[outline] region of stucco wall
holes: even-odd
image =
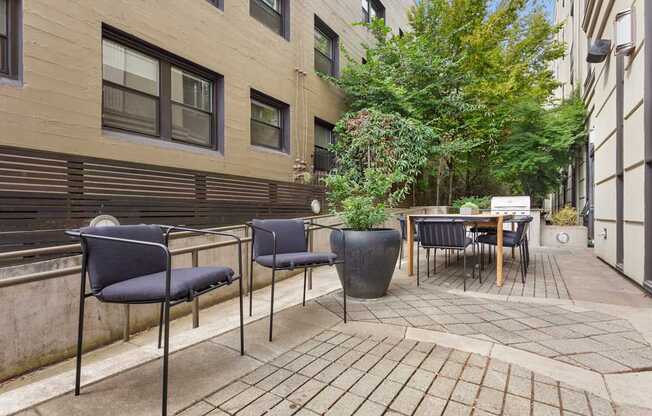
[[[224,12],[204,0],[89,0],[73,3],[57,0],[23,0],[23,86],[0,84],[0,144],[178,167],[290,181],[292,177],[292,166],[297,158],[312,162],[314,117],[335,123],[344,109],[341,93],[316,75],[314,68],[314,14],[318,16],[339,35],[341,43],[359,62],[363,43],[372,41],[366,28],[351,25],[361,19],[360,0],[291,0],[291,41],[287,41],[250,16],[248,0],[226,0]],[[225,114],[225,143],[224,156],[217,152],[130,135],[109,134],[101,129],[102,58],[101,49],[101,23],[106,23],[224,76]],[[291,105],[291,150],[289,155],[250,146],[250,88],[254,88]],[[388,23],[395,33],[408,27],[406,13],[413,0],[383,0]],[[341,68],[347,63],[342,55]],[[307,73],[302,77],[297,70]]]

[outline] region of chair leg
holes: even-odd
[[[403,241],[401,238],[400,244],[399,259],[398,266],[399,270],[401,269],[401,265],[403,257]]]
[[[519,248],[519,254],[521,274],[522,279],[521,279],[523,284],[525,284],[525,279],[526,269],[525,258],[522,244]]]
[[[433,273],[436,274],[437,272],[436,265],[437,267],[437,248],[434,249],[433,260]]]
[[[420,248],[418,244],[417,246],[417,263],[416,261],[417,269],[417,286],[420,286]]]
[[[163,323],[164,307],[164,303],[161,303],[160,310],[159,318],[158,331],[158,349],[160,349],[162,345],[162,339]]]
[[[427,279],[431,278],[430,277],[430,248],[426,249],[427,267]]]
[[[306,300],[306,295],[307,277],[307,268],[304,268],[304,274],[303,291],[303,295],[302,306],[306,307],[305,306]]]
[[[253,289],[253,272],[254,266],[253,253],[253,249],[252,252],[249,270],[249,315],[251,318],[252,314],[252,309]]]
[[[162,416],[166,416],[167,414],[168,383],[169,363],[169,333],[170,304],[168,298],[165,303],[164,324],[165,329],[164,332],[164,345],[163,368],[163,375],[162,398]]]
[[[81,364],[82,357],[83,339],[84,320],[85,294],[86,266],[85,255],[82,264],[80,291],[80,302],[79,311],[78,332],[77,349],[76,360],[76,367],[75,390],[75,396],[79,396],[80,392]]]
[[[467,276],[466,269],[466,250],[464,250],[463,253],[463,288],[465,292],[466,290],[466,280]]]
[[[276,269],[272,267],[272,275],[271,294],[270,311],[269,332],[269,339],[270,343],[272,341],[273,331],[273,325],[274,303],[275,281],[275,273]]]
[[[243,286],[242,282],[243,278],[242,275],[239,280],[239,297],[240,319],[240,331],[241,351],[241,355],[244,355],[244,330],[243,307]]]

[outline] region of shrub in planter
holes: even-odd
[[[578,213],[576,209],[569,205],[567,205],[556,213],[552,217],[552,224],[558,226],[574,226],[578,225]]]
[[[336,159],[336,167],[324,180],[328,190],[327,195],[332,212],[339,216],[345,224],[346,268],[346,280],[342,275],[343,268],[338,264],[338,273],[343,283],[347,281],[347,291],[350,296],[362,298],[376,298],[384,295],[390,283],[400,246],[400,234],[397,230],[377,228],[388,219],[388,208],[396,207],[409,194],[410,186],[416,179],[427,161],[428,151],[437,137],[432,129],[395,114],[387,114],[372,110],[362,110],[344,116],[336,126],[337,142],[330,147]],[[344,246],[341,233],[332,233],[331,238],[331,249],[339,255],[343,253]]]
[[[469,202],[467,202],[460,206],[459,210],[460,214],[465,215],[474,215],[479,213],[479,207],[475,203]]]

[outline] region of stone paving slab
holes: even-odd
[[[368,415],[518,415],[583,415],[587,416],[649,414],[647,409],[620,406],[586,391],[577,389],[563,382],[527,370],[521,367],[477,354],[440,346],[434,343],[409,341],[380,335],[355,334],[329,330],[321,333],[292,349],[278,359],[263,365],[231,384],[211,393],[182,411],[182,415]],[[341,348],[351,351],[362,345],[368,352],[351,362],[344,358],[346,354],[327,357],[325,353]],[[315,354],[325,361],[318,372],[306,371],[316,359]]]
[[[394,280],[386,297],[371,301],[349,300],[349,319],[358,322],[376,323],[448,333],[497,343],[530,352],[604,374],[640,371],[652,368],[652,347],[646,339],[629,321],[606,313],[580,308],[575,310],[553,302],[530,303],[501,301],[489,297],[467,296],[463,293],[445,291],[432,281],[424,281],[419,288],[408,278],[399,278]],[[315,299],[318,303],[335,314],[342,316],[343,312],[341,290]]]

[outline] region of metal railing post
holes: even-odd
[[[314,241],[314,230],[312,230],[313,220],[312,217],[309,221],[309,230],[311,230],[309,233],[308,248],[308,249],[311,253],[313,251]],[[308,270],[308,290],[312,290],[313,286],[313,269],[311,268],[309,269]]]
[[[128,304],[124,304],[123,307],[125,319],[124,318],[123,329],[123,341],[125,342],[129,341],[130,337],[130,305]]]
[[[193,328],[197,328],[199,325],[199,297],[194,297],[192,301],[192,316]],[[192,253],[192,267],[194,268],[198,267],[198,250],[193,250]]]
[[[249,281],[247,277],[249,276],[250,258],[249,259],[250,252],[248,244],[252,243],[250,241],[244,243],[242,249],[245,251],[242,253],[243,263],[243,276],[241,276],[241,280],[242,278],[244,283],[243,288],[245,296],[248,297],[249,295]],[[244,226],[244,240],[248,239],[250,235],[250,231],[248,226]]]

